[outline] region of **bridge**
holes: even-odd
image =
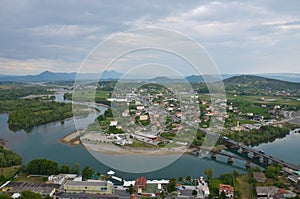
[[[190,146],[193,150],[194,148],[193,153],[200,155],[201,151],[205,151],[206,153],[210,153],[210,155],[212,159],[216,159],[216,155],[220,155],[228,158],[227,161],[229,163],[233,163],[233,159],[235,159],[242,160],[246,162],[246,167],[250,167],[251,166],[251,162],[248,160],[244,158],[233,154],[229,154],[218,150],[214,150],[214,149],[210,147],[207,147],[201,146],[192,145]]]
[[[253,154],[252,158],[260,161],[261,158],[263,161],[262,163],[266,165],[268,165],[270,162],[271,161],[278,164],[295,171],[299,171],[300,169],[300,167],[289,163],[267,154],[260,150],[257,150],[253,148],[243,144],[230,139],[224,136],[223,135],[222,139],[225,144],[225,146],[229,147],[233,149],[241,149],[241,153],[246,154],[251,153]]]

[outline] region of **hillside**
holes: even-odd
[[[250,75],[242,75],[238,76],[232,77],[224,80],[224,84],[227,91],[234,91],[241,94],[256,94],[271,93],[275,94],[276,92],[289,93],[295,94],[295,92],[299,92],[300,90],[300,83],[291,82],[273,79],[258,76]]]

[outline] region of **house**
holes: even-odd
[[[138,194],[141,194],[142,192],[142,190],[146,190],[147,188],[147,180],[146,178],[142,176],[142,177],[137,178],[135,182],[134,189],[134,190],[138,192]]]
[[[253,118],[254,121],[258,121],[261,122],[265,119],[264,118],[263,116],[255,115],[254,114]]]
[[[118,122],[116,121],[110,121],[110,126],[117,126]]]
[[[140,117],[140,121],[145,121],[149,119],[149,116],[147,115],[141,115]]]
[[[297,196],[298,195],[290,190],[287,190],[282,188],[281,187],[276,195],[275,193],[275,198],[281,199],[282,198],[293,198]]]
[[[274,186],[257,186],[256,189],[257,197],[258,199],[261,198],[274,198],[275,195],[278,191],[280,189]]]
[[[253,172],[254,178],[257,182],[265,183],[266,181],[266,177],[264,173],[260,172]]]
[[[220,195],[223,191],[225,193],[226,197],[227,198],[231,198],[233,199],[234,195],[234,188],[230,185],[224,184],[220,184],[219,187],[219,193]]]
[[[182,117],[182,112],[176,112],[175,115],[180,118]]]
[[[295,183],[298,183],[299,179],[299,177],[295,175],[290,175],[286,178],[289,180]]]

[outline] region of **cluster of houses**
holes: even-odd
[[[143,176],[131,181],[127,181],[114,175],[115,171],[108,171],[108,176],[106,180],[100,180],[96,179],[92,180],[83,180],[82,177],[74,174],[66,174],[52,175],[48,177],[48,181],[44,183],[22,182],[8,182],[0,187],[2,193],[7,193],[13,198],[18,198],[21,196],[21,192],[28,190],[40,194],[42,197],[49,196],[56,199],[99,199],[108,198],[112,199],[125,198],[152,197],[160,197],[166,190],[166,186],[169,182],[169,180],[148,180]],[[192,190],[196,190],[200,191],[203,198],[209,196],[209,189],[202,177],[201,179],[202,183],[199,183],[193,186],[185,186],[182,184],[176,184],[176,188],[179,198],[190,198],[194,197],[192,194]]]
[[[255,180],[259,185],[255,187],[256,193],[256,197],[259,199],[271,198],[278,199],[294,198],[298,195],[293,191],[290,189],[294,189],[296,191],[296,187],[292,186],[297,184],[297,183],[300,178],[300,172],[295,172],[285,167],[283,171],[289,173],[294,174],[288,176],[287,179],[291,182],[291,186],[289,186],[289,189],[280,188],[276,186],[269,186],[265,185],[267,179],[264,173],[262,172],[253,172],[253,176]],[[296,174],[299,173],[299,175]]]

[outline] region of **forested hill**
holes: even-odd
[[[291,82],[267,78],[251,75],[242,75],[238,76],[232,77],[224,80],[224,84],[227,90],[237,90],[250,92],[253,91],[261,91],[278,92],[276,91],[295,92],[300,91],[300,83]]]

